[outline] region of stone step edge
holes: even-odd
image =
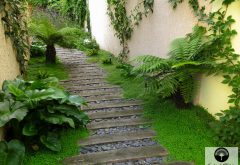
[[[136,118],[138,119],[124,119],[120,120],[106,121],[97,122],[88,124],[87,127],[89,130],[93,130],[109,128],[119,127],[128,126],[133,126],[151,124],[151,121],[147,121],[141,118]]]
[[[146,131],[129,132],[121,133],[106,135],[98,135],[90,136],[89,138],[79,141],[78,144],[80,146],[85,146],[101,144],[111,143],[127,141],[136,140],[147,139],[152,138],[156,136],[156,133],[154,131],[150,130],[144,130]]]
[[[96,112],[86,111],[86,113],[89,117],[91,119],[105,119],[117,117],[124,117],[138,115],[142,115],[143,113],[143,111],[141,110],[112,110],[114,111],[103,112],[99,111],[101,112]]]
[[[101,104],[97,105],[93,105],[86,107],[82,107],[82,110],[87,111],[102,109],[116,108],[127,107],[139,106],[143,105],[143,103],[139,101],[133,102],[129,102],[123,101],[123,103],[116,103],[104,105]],[[127,103],[124,103],[125,102]]]
[[[136,160],[149,158],[154,157],[164,157],[168,156],[168,154],[167,150],[160,146],[150,146],[152,147],[144,146],[146,147],[130,148],[109,151],[87,154],[82,155],[82,154],[68,158],[63,161],[63,164],[68,165],[87,165],[113,163],[123,162],[128,161],[132,161]]]

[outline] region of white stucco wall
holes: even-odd
[[[143,19],[139,27],[136,28],[132,37],[129,43],[130,53],[130,58],[140,55],[149,54],[164,57],[167,55],[171,41],[178,37],[182,37],[186,34],[190,32],[197,21],[187,3],[182,4],[174,11],[171,6],[168,2],[168,0],[155,0],[154,13]],[[106,0],[89,0],[89,5],[91,21],[92,30],[92,34],[100,45],[102,49],[107,50],[117,55],[121,49],[118,39],[114,35],[114,31],[110,25],[110,21],[108,15],[106,14],[107,10],[107,4]],[[139,0],[129,0],[127,8],[132,10]]]

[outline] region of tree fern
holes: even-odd
[[[180,92],[182,96],[185,103],[189,103],[192,101],[196,87],[196,84],[194,80],[197,74],[208,72],[215,66],[211,56],[206,56],[207,50],[213,43],[214,39],[206,35],[206,30],[202,27],[194,27],[193,33],[189,34],[184,38],[180,38],[173,41],[171,45],[171,49],[169,53],[169,59],[164,59],[154,56],[147,55],[136,58],[136,65],[133,71],[138,73],[141,76],[145,77],[147,86],[147,91],[149,91],[157,93],[164,98],[168,97],[175,94],[175,93]]]

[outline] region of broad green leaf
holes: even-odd
[[[28,136],[33,136],[37,134],[38,133],[38,129],[36,125],[35,124],[31,122],[32,123],[26,123],[24,126],[22,131],[23,135]]]
[[[87,124],[89,120],[88,116],[82,111],[77,108],[76,106],[72,105],[57,105],[59,106],[48,107],[48,110],[52,113],[57,111],[67,115],[67,116],[71,116],[76,118],[79,122],[84,122],[82,123]]]
[[[20,141],[16,140],[11,140],[8,144],[8,150],[7,165],[21,165],[23,161],[25,154],[25,147]]]
[[[0,127],[4,126],[7,123],[12,119],[17,119],[19,121],[23,120],[24,118],[27,114],[28,110],[23,104],[19,102],[16,102],[11,105],[8,102],[8,107],[6,107],[7,105],[7,104],[6,102],[5,108],[7,108],[7,109],[4,110],[6,111],[0,111],[2,112],[0,116]]]
[[[86,105],[87,104],[85,100],[79,96],[75,95],[70,95],[68,99],[70,103],[77,106]]]
[[[8,143],[7,143],[3,141],[0,142],[0,164],[3,165],[20,165],[22,164],[25,153],[25,148],[23,144],[20,141],[16,140],[12,140]]]
[[[9,92],[15,96],[18,97],[22,97],[24,95],[24,91],[23,91],[19,89],[15,86],[13,84],[9,84],[8,87]]]
[[[73,119],[65,116],[66,115],[54,114],[45,114],[41,113],[41,119],[44,120],[49,123],[61,125],[65,123],[66,123],[73,128],[75,128],[75,125]]]
[[[61,144],[59,140],[56,136],[49,134],[46,136],[47,135],[42,135],[40,138],[40,140],[45,146],[53,151],[55,151],[59,152],[61,149]]]

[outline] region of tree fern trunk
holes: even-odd
[[[179,89],[172,97],[174,102],[175,102],[176,107],[180,109],[186,109],[192,106],[191,105],[190,103],[185,103],[184,99]]]
[[[47,45],[46,54],[46,63],[49,64],[55,64],[56,62],[56,50],[53,44],[49,45]]]

